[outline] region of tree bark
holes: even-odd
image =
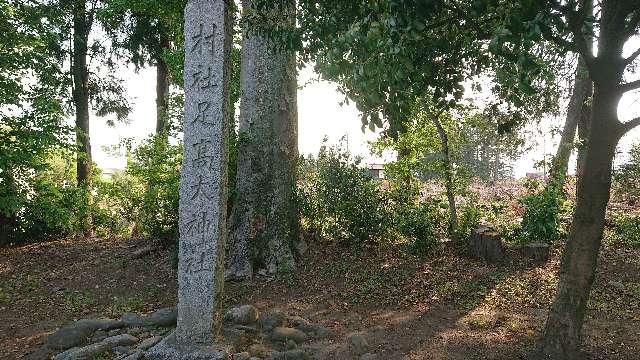
[[[441,141],[443,158],[444,172],[446,194],[448,200],[450,213],[449,224],[449,232],[451,236],[456,237],[456,233],[458,229],[457,207],[455,201],[455,187],[453,179],[453,171],[450,152],[449,142],[449,138],[447,133],[439,119],[438,116],[433,116],[432,120],[437,129],[437,131]]]
[[[236,194],[230,221],[226,279],[231,280],[243,280],[252,277],[254,272],[263,269],[271,274],[293,270],[294,264],[292,247],[298,239],[299,220],[295,194],[298,152],[297,147],[297,80],[295,54],[278,50],[269,40],[250,29],[245,29],[242,50],[241,73],[241,96]],[[288,12],[277,12],[283,23],[294,24],[294,2],[290,1],[287,6],[291,6]],[[243,10],[252,9],[252,0],[243,0]]]
[[[168,127],[168,101],[170,85],[169,71],[168,66],[162,55],[162,50],[156,60],[157,79],[156,84],[156,105],[157,109],[156,128],[156,135],[164,134],[167,135]],[[162,49],[170,49],[170,44],[166,37],[161,37]]]
[[[91,20],[87,18],[86,0],[75,0],[73,11],[73,47],[72,74],[74,87],[73,92],[73,98],[75,107],[76,123],[77,155],[77,180],[78,186],[86,187],[90,185],[92,161],[89,127],[89,79],[87,63],[88,43],[89,34],[91,29]]]
[[[568,107],[567,114],[560,142],[550,170],[549,182],[552,184],[560,184],[564,183],[568,169],[569,160],[573,149],[576,133],[576,129],[584,112],[585,102],[592,92],[592,82],[590,78],[583,58],[579,57],[577,66],[573,91]]]
[[[622,82],[625,65],[621,62],[623,46],[630,36],[624,31],[626,13],[621,10],[622,0],[603,1],[600,16],[600,32],[598,42],[598,57],[592,58],[589,71],[594,84],[594,90],[591,113],[590,128],[581,177],[578,182],[576,208],[560,266],[559,279],[556,296],[547,319],[540,348],[542,357],[557,360],[571,360],[584,358],[579,353],[582,329],[586,307],[594,278],[603,235],[605,214],[610,195],[613,161],[617,144],[627,130],[620,122],[617,115],[617,108],[623,93],[619,88]],[[583,52],[583,56],[592,54]]]
[[[92,24],[92,18],[87,13],[86,0],[74,0],[73,7],[73,49],[72,60],[73,98],[75,109],[76,144],[77,148],[77,186],[84,190],[84,208],[78,210],[85,236],[90,236],[92,231],[90,205],[91,207],[91,195],[92,159],[90,133],[89,103],[90,99],[89,86],[89,74],[87,64],[88,42]]]

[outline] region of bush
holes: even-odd
[[[387,228],[385,224],[388,218],[385,209],[385,200],[378,188],[378,183],[368,172],[359,167],[359,159],[353,158],[341,142],[340,146],[328,148],[323,145],[317,159],[310,158],[301,160],[300,176],[298,191],[299,202],[303,219],[303,226],[308,231],[314,232],[320,236],[328,238],[356,247],[360,247],[366,242],[382,239]]]
[[[541,184],[536,181],[530,181],[526,183],[528,193],[520,200],[525,210],[520,229],[520,241],[525,243],[538,242],[552,242],[558,239],[566,233],[566,229],[563,223],[563,216],[570,214],[570,203],[565,200],[560,186],[549,185],[540,190]]]
[[[178,236],[178,218],[180,173],[183,153],[181,144],[172,145],[163,136],[149,138],[133,151],[129,158],[126,177],[121,179],[120,183],[116,182],[112,188],[120,198],[119,208],[126,211],[135,216],[135,225],[139,234],[160,239],[169,242],[175,241]],[[128,181],[133,187],[128,187]]]
[[[72,152],[61,149],[47,153],[38,167],[38,173],[32,171],[12,172],[12,191],[8,195],[8,201],[0,211],[4,213],[5,220],[0,231],[0,245],[6,245],[11,243],[20,244],[73,236],[83,233],[85,224],[83,220],[90,209],[87,205],[88,190],[77,188],[75,184],[75,160]]]
[[[634,204],[640,202],[640,143],[633,145],[629,153],[629,161],[621,166],[614,174],[614,188],[618,194],[622,195],[626,200]]]
[[[640,248],[640,215],[619,214],[613,218],[613,242],[622,244],[638,248]]]

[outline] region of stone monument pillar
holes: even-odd
[[[147,357],[159,359],[223,359],[228,355],[215,347],[214,342],[219,332],[221,321],[221,306],[224,278],[224,247],[226,239],[227,197],[228,129],[230,109],[228,90],[230,72],[231,22],[227,0],[189,0],[185,10],[185,53],[184,76],[185,103],[184,122],[184,156],[181,175],[179,215],[178,318],[176,332],[150,351]]]

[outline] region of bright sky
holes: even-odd
[[[329,138],[330,143],[336,143],[342,136],[347,135],[350,152],[363,156],[365,162],[371,163],[383,161],[370,156],[367,143],[378,136],[368,131],[362,133],[359,113],[353,104],[340,106],[343,97],[337,90],[335,84],[324,81],[308,81],[317,78],[311,69],[304,69],[299,75],[299,84],[306,84],[298,93],[299,129],[299,150],[301,154],[317,154],[325,135]],[[124,69],[121,74],[126,81],[126,87],[133,104],[133,112],[130,117],[131,123],[127,125],[119,124],[114,128],[107,127],[105,119],[92,118],[91,133],[94,160],[102,168],[125,168],[125,159],[121,156],[115,156],[104,148],[118,144],[124,138],[143,139],[155,131],[155,68],[146,68],[137,73],[131,69]],[[515,175],[519,177],[534,171],[534,163],[541,160],[544,154],[553,154],[559,137],[552,138],[549,129],[561,127],[565,119],[561,117],[556,119],[548,119],[538,126],[536,137],[528,140],[536,146],[515,164]],[[621,119],[627,120],[640,115],[639,97],[636,93],[625,95],[620,105],[619,112]],[[640,134],[640,127],[621,140],[620,150],[626,152],[630,144],[638,141]]]

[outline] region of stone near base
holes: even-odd
[[[176,342],[175,334],[174,332],[155,346],[147,351],[145,355],[145,359],[154,360],[229,360],[229,352],[221,347],[213,346],[181,345]]]

